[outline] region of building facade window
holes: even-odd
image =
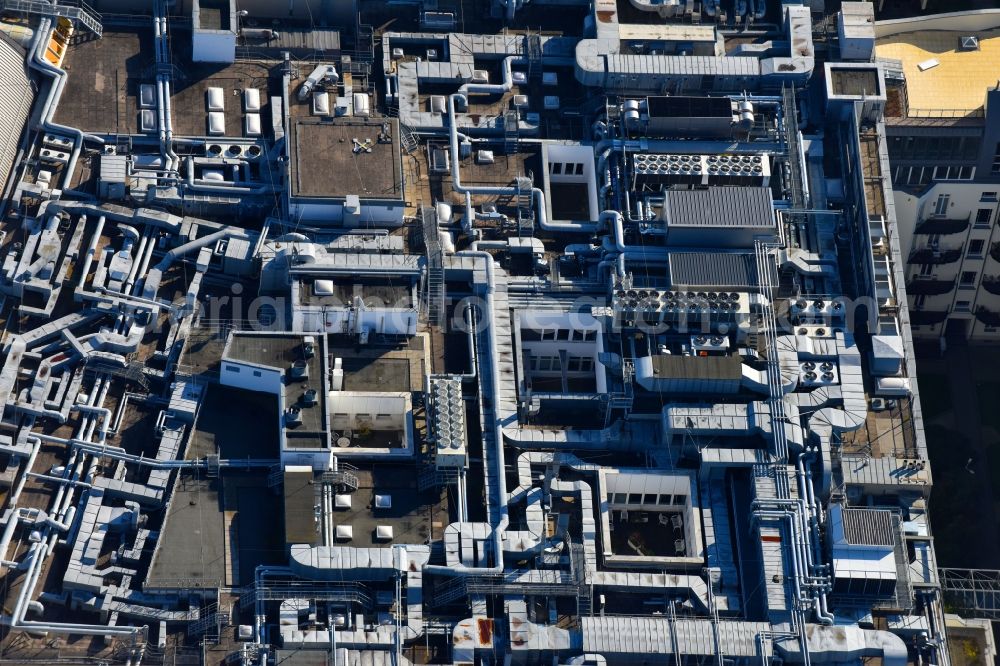
[[[977,273],[973,271],[962,271],[960,279],[960,286],[965,287],[974,287],[976,282]]]
[[[980,227],[988,227],[991,221],[993,209],[987,208],[982,208],[977,210],[975,221],[975,226]]]
[[[982,203],[994,203],[998,202],[998,193],[995,191],[986,191],[981,194],[980,201]]]
[[[942,216],[946,214],[950,203],[950,194],[940,194],[936,200],[933,214],[936,216]]]
[[[981,239],[974,239],[970,240],[967,254],[971,256],[981,256],[983,253],[985,245],[985,241]]]

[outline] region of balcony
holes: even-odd
[[[981,284],[984,289],[988,292],[995,295],[1000,295],[1000,275],[988,275],[983,277]]]
[[[1000,242],[995,242],[991,244],[989,252],[990,256],[996,261],[1000,262]]]
[[[916,277],[907,283],[907,293],[911,296],[935,296],[949,293],[954,290],[956,283],[956,279],[948,280]]]
[[[948,316],[948,311],[922,310],[910,309],[910,323],[915,326],[924,325],[934,325],[939,324],[945,320]]]
[[[926,247],[913,250],[909,256],[908,263],[915,264],[947,264],[956,262],[962,257],[962,249],[938,249]]]
[[[976,309],[975,314],[976,318],[985,325],[995,327],[1000,327],[1000,312],[988,309],[981,306]]]
[[[964,232],[969,228],[971,215],[962,219],[958,219],[943,217],[931,217],[923,220],[915,226],[914,234],[924,234],[947,235]]]

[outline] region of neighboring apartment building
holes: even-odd
[[[885,121],[901,247],[908,256],[907,287],[914,337],[991,340],[1000,332],[1000,233],[996,232],[1000,189],[1000,94],[996,64],[1000,59],[1000,29],[987,27],[1000,25],[1000,10],[936,16],[879,23],[876,57],[886,70],[888,101]]]

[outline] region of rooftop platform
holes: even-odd
[[[1000,28],[978,33],[980,49],[972,51],[959,51],[960,38],[969,34],[965,32],[943,31],[919,31],[882,38],[876,41],[876,57],[901,60],[906,80],[909,115],[915,117],[939,117],[942,112],[954,113],[957,117],[977,114],[984,104],[985,90],[997,84],[997,64],[1000,60]],[[934,59],[940,64],[921,71],[918,65]]]
[[[102,39],[79,42],[69,48],[63,65],[69,76],[55,116],[57,122],[80,128],[86,132],[138,134],[138,97],[140,84],[156,82],[156,71],[151,27],[105,30]],[[205,95],[208,87],[222,87],[226,94],[226,137],[244,137],[244,118],[241,91],[247,88],[261,89],[261,119],[270,119],[269,90],[270,65],[242,62],[226,65],[192,63],[186,55],[191,53],[187,33],[177,33],[172,50],[175,65],[171,99],[174,130],[178,136],[205,136],[208,130]],[[265,136],[270,123],[264,122]]]
[[[380,199],[397,200],[403,197],[398,129],[397,121],[393,119],[371,119],[353,118],[325,119],[303,116],[292,120],[289,141],[291,156],[291,195],[297,197],[322,198],[337,198],[355,194],[364,199]],[[358,143],[366,148],[358,148]]]
[[[226,554],[224,534],[224,512],[220,496],[220,479],[200,479],[184,475],[178,478],[157,545],[146,582],[146,588],[211,588],[224,584],[226,569]]]
[[[207,392],[186,451],[187,459],[195,459],[218,453],[224,459],[254,458],[278,458],[278,422],[277,405],[272,396],[212,383],[207,385]],[[240,418],[234,419],[233,412],[239,406]]]
[[[398,345],[386,346],[369,345],[360,348],[341,336],[329,336],[328,353],[331,358],[343,358],[344,391],[373,392],[407,392],[422,391],[425,374],[430,371],[427,355],[427,342],[425,336],[418,335]]]
[[[312,280],[302,281],[298,299],[302,305],[319,306],[342,306],[352,304],[355,297],[361,297],[369,307],[384,307],[407,308],[414,307],[412,286],[399,278],[393,281],[376,278],[337,279],[327,280],[332,283],[332,294],[318,294],[316,288],[316,281]]]
[[[321,448],[327,444],[327,417],[326,380],[323,361],[325,345],[319,344],[312,356],[306,357],[304,350],[304,334],[270,334],[236,333],[229,339],[224,356],[224,360],[282,370],[281,387],[285,409],[295,406],[300,408],[301,424],[283,424],[286,447],[295,448]],[[304,362],[307,375],[300,380],[290,376],[293,364]],[[316,389],[316,403],[308,406],[304,401],[306,390]]]
[[[420,491],[417,487],[418,468],[412,465],[381,463],[376,466],[364,466],[355,472],[359,481],[359,489],[351,494],[351,508],[335,510],[334,525],[351,525],[353,534],[352,539],[340,544],[358,547],[383,546],[388,542],[375,539],[375,531],[377,526],[391,526],[393,531],[392,543],[424,544],[430,539],[441,539],[449,518],[446,493],[439,489]],[[388,495],[391,499],[391,508],[375,508],[375,495]]]

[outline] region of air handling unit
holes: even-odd
[[[634,154],[633,159],[633,171],[636,189],[657,190],[661,187],[672,185],[723,185],[768,187],[770,180],[770,161],[766,154],[715,154],[711,155],[689,154]]]
[[[641,100],[627,100],[623,103],[622,112],[627,128],[634,132],[644,128],[646,136],[725,137],[729,137],[737,130],[748,131],[754,125],[754,110],[750,101],[738,101],[725,97],[679,96],[652,96]]]

